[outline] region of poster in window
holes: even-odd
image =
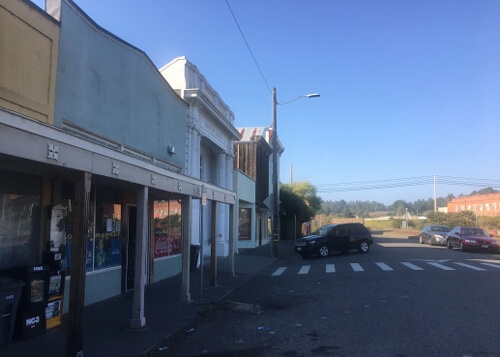
[[[61,205],[57,205],[52,208],[51,212],[50,233],[50,251],[55,252],[63,251],[65,247],[66,243],[65,221],[67,209]]]
[[[155,258],[159,258],[179,254],[181,253],[181,235],[155,234],[155,255],[154,253]]]

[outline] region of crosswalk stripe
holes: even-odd
[[[285,267],[281,267],[277,269],[272,275],[273,276],[278,276],[282,274],[287,268]]]
[[[438,263],[434,262],[427,262],[427,264],[434,266],[441,269],[449,271],[451,270],[455,270],[455,269]]]
[[[386,264],[381,262],[376,262],[375,264],[381,268],[382,270],[387,271],[393,271],[393,269]]]
[[[486,271],[486,269],[485,269],[471,265],[464,263],[458,262],[454,262],[455,264],[469,268],[474,270],[481,271]]]
[[[492,267],[499,268],[500,270],[500,264],[488,263],[481,263],[481,264]]]
[[[408,262],[401,262],[401,264],[402,264],[413,270],[418,271],[423,271],[424,269],[413,264]]]
[[[449,264],[453,264],[478,271],[488,271],[488,269],[465,263],[459,262],[448,262]],[[440,269],[448,271],[453,271],[457,269],[434,261],[426,261],[425,263]],[[422,271],[426,269],[409,262],[399,262],[403,265],[412,270],[417,271]],[[384,262],[374,262],[378,267],[384,271],[393,271],[395,270]],[[304,265],[299,268],[298,275],[304,275],[308,274],[311,270],[311,265]],[[349,263],[351,267],[354,272],[364,272],[365,270],[360,263]],[[335,264],[325,264],[325,273],[336,273],[336,268]],[[279,276],[283,274],[288,267],[278,267],[272,274],[272,276]],[[500,269],[500,264],[481,262],[482,265],[495,268]]]
[[[326,273],[334,273],[336,272],[335,265],[336,264],[326,264]]]
[[[361,272],[365,270],[361,267],[361,265],[357,263],[350,263],[350,264],[352,268],[355,272]]]
[[[310,265],[306,265],[308,266],[302,266],[298,273],[299,274],[308,274],[310,267]]]

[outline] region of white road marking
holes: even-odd
[[[408,262],[401,262],[401,264],[402,264],[413,270],[418,271],[423,271],[424,269],[413,264]]]
[[[336,264],[326,264],[326,273],[334,273],[336,272],[335,265]]]
[[[464,263],[459,262],[455,262],[453,263],[461,266],[465,266],[464,267],[479,271],[486,271],[486,269],[485,269],[471,265]]]
[[[361,265],[357,263],[350,263],[350,264],[352,268],[355,272],[361,272],[365,270],[361,267]]]
[[[429,264],[441,269],[444,270],[450,271],[451,270],[456,270],[454,269],[449,267],[435,262],[427,262],[427,264]]]
[[[381,268],[382,270],[387,271],[393,271],[393,269],[386,264],[381,262],[376,262],[375,264]]]
[[[281,267],[277,269],[272,275],[273,276],[279,276],[288,268],[286,267]]]
[[[431,259],[409,259],[411,260],[418,261],[431,262],[435,262],[442,263],[450,261],[452,259],[443,259],[439,260]]]
[[[421,261],[440,269],[448,271],[452,271],[457,269],[437,262],[442,262],[445,260],[437,261],[422,260]],[[487,269],[465,263],[459,262],[449,262],[460,266],[478,271],[487,271]],[[422,271],[426,269],[409,262],[399,262],[403,265],[412,270],[417,271]],[[383,262],[374,262],[378,267],[384,271],[395,271],[390,266]],[[299,269],[298,274],[303,275],[309,274],[312,265],[304,265]],[[363,272],[366,270],[358,263],[349,263],[351,267],[354,272]],[[336,273],[336,268],[335,264],[325,264],[325,273]],[[271,276],[279,276],[283,274],[288,267],[279,267]],[[482,265],[500,269],[500,264],[495,263],[481,262]]]
[[[481,263],[481,264],[492,267],[499,268],[500,270],[500,264],[486,263]]]
[[[307,266],[302,266],[298,273],[299,274],[308,274],[308,273],[310,269],[310,265],[305,265]]]

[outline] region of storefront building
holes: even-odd
[[[54,123],[55,79],[59,37],[59,26],[51,17],[40,11],[35,7],[19,1],[0,4],[0,30],[2,37],[0,44],[0,124],[0,144],[1,148],[0,161],[0,270],[7,269],[16,266],[38,264],[43,245],[40,235],[45,226],[42,220],[42,210],[46,203],[44,188],[47,186],[43,179],[43,168],[32,165],[30,161],[17,160],[13,154],[15,150],[30,156],[38,154],[20,145],[16,132],[11,134],[5,124],[11,122],[28,131],[36,130],[33,124],[37,123],[49,127]],[[33,121],[23,120],[23,116],[33,118]],[[41,151],[38,156],[45,156]],[[38,52],[39,57],[32,56]]]
[[[0,81],[0,272],[7,272],[20,267],[41,264],[46,252],[59,253],[63,256],[63,268],[66,272],[64,311],[68,311],[70,298],[76,300],[75,285],[82,288],[85,306],[134,289],[134,304],[139,314],[131,318],[131,327],[143,327],[145,323],[142,291],[147,284],[182,273],[182,283],[179,294],[181,301],[190,301],[189,254],[191,239],[191,220],[193,201],[200,201],[203,191],[217,210],[219,201],[227,206],[231,216],[236,199],[233,191],[185,175],[188,157],[186,142],[188,103],[178,96],[161,75],[144,52],[132,46],[100,27],[70,0],[51,0],[47,2],[47,14],[28,1],[18,0],[0,4],[0,28],[4,41],[0,43],[0,61],[2,65]]]
[[[237,213],[237,221],[235,224],[238,230],[237,235],[237,251],[241,248],[254,248],[259,245],[259,241],[256,237],[257,227],[256,223],[257,221],[255,200],[256,196],[255,189],[256,189],[255,180],[251,177],[239,169],[234,169],[234,180],[235,190],[237,194],[237,200],[235,210]]]
[[[240,199],[238,211],[238,248],[251,248],[263,245],[271,242],[272,237],[271,232],[273,212],[274,207],[272,197],[273,191],[272,178],[272,152],[271,137],[272,129],[269,127],[243,127],[237,129],[241,135],[241,140],[234,143],[235,150],[234,167],[252,179],[254,183],[254,196],[251,200],[247,198],[244,202]],[[238,187],[238,192],[240,192],[242,185],[249,184],[244,178],[242,182]],[[280,144],[278,157],[284,151]]]
[[[158,70],[173,88],[179,92],[181,97],[189,104],[187,126],[187,144],[189,148],[186,174],[207,183],[216,185],[229,190],[233,190],[233,142],[239,139],[240,135],[234,126],[234,114],[208,82],[195,65],[188,61],[186,57],[178,57]],[[201,237],[194,233],[193,240],[197,245],[203,240],[204,252],[209,252],[210,236],[212,229],[212,216],[216,214],[217,230],[216,228],[217,255],[226,256],[230,255],[229,242],[229,223],[230,217],[228,204],[220,204],[214,213],[211,205],[201,207],[201,202],[198,200],[193,202],[192,213],[192,232],[201,232]],[[200,229],[201,222],[204,226]]]

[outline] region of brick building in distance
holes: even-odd
[[[448,211],[450,213],[458,213],[464,211],[470,211],[474,212],[479,216],[500,216],[500,193],[493,193],[489,194],[466,196],[460,197],[452,199],[447,205]]]

